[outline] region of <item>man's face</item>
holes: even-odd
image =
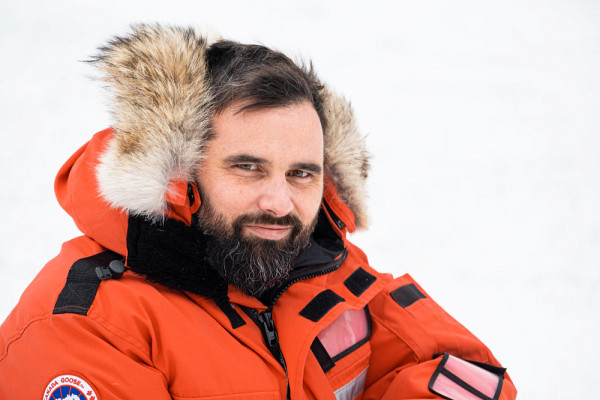
[[[212,239],[207,250],[209,260],[229,282],[251,295],[259,294],[287,276],[299,251],[306,246],[315,224],[323,189],[323,134],[318,115],[310,103],[305,102],[289,106],[238,112],[240,104],[234,104],[213,118],[214,137],[208,144],[197,175],[201,191],[200,226]]]

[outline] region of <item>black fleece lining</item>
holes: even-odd
[[[227,284],[205,260],[205,238],[201,231],[194,226],[189,226],[175,220],[167,219],[161,223],[154,223],[140,216],[130,216],[128,222],[127,242],[128,254],[127,263],[132,272],[145,276],[149,281],[161,284],[172,289],[194,293],[214,300],[218,303],[227,300]]]
[[[66,283],[58,297],[52,314],[66,314],[68,313],[82,315],[86,315],[94,300],[101,280],[97,275],[95,271],[96,267],[107,267],[111,261],[123,258],[119,255],[111,251],[105,251],[92,256],[78,260],[74,263],[69,271],[67,278]]]
[[[346,301],[332,290],[328,289],[323,291],[316,296],[300,311],[300,315],[314,322],[318,321],[330,311],[336,304]]]
[[[369,273],[365,270],[360,267],[350,275],[344,282],[344,284],[348,289],[351,293],[358,297],[364,293],[375,281],[376,277]]]
[[[426,298],[419,290],[414,284],[408,284],[394,290],[390,294],[394,301],[402,307],[405,308],[411,305],[417,301],[421,299]]]

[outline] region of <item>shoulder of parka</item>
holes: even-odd
[[[60,254],[45,265],[21,296],[19,302],[0,327],[0,362],[9,355],[14,344],[25,339],[28,331],[38,329],[38,325],[49,324],[49,335],[68,337],[68,333],[55,329],[62,324],[55,321],[67,320],[78,321],[72,324],[72,332],[78,329],[93,331],[97,330],[87,325],[100,324],[109,332],[118,336],[126,337],[139,348],[145,348],[146,353],[151,353],[146,341],[149,336],[148,326],[138,322],[152,320],[153,316],[147,314],[164,310],[164,304],[175,302],[174,298],[183,298],[183,302],[190,300],[181,293],[149,282],[142,277],[126,271],[122,278],[91,282],[77,281],[67,283],[67,277],[78,261],[106,251],[90,238],[83,236],[64,243]],[[71,290],[74,301],[61,308],[60,297],[64,295],[65,288]],[[85,311],[77,310],[79,299],[89,297],[89,303]]]

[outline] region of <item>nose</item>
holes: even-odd
[[[262,192],[259,197],[258,206],[261,211],[265,212],[277,217],[281,217],[290,213],[294,208],[290,191],[286,177],[280,178],[271,177],[271,178],[267,180],[262,188]]]

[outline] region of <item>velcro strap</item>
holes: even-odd
[[[405,308],[411,305],[417,301],[426,297],[415,285],[411,283],[400,287],[391,292],[390,294],[394,301],[402,307]]]
[[[101,280],[95,272],[96,267],[107,267],[111,261],[121,259],[121,256],[111,251],[105,251],[89,257],[80,259],[74,263],[69,271],[67,278],[66,283],[58,297],[52,314],[64,314],[69,313],[82,315],[86,315],[94,300]]]
[[[316,296],[300,311],[300,315],[314,322],[318,321],[330,311],[336,304],[346,301],[332,290],[328,289],[323,291]]]
[[[352,273],[344,282],[344,284],[348,289],[351,293],[358,297],[364,293],[376,280],[377,278],[362,268],[360,267]]]

